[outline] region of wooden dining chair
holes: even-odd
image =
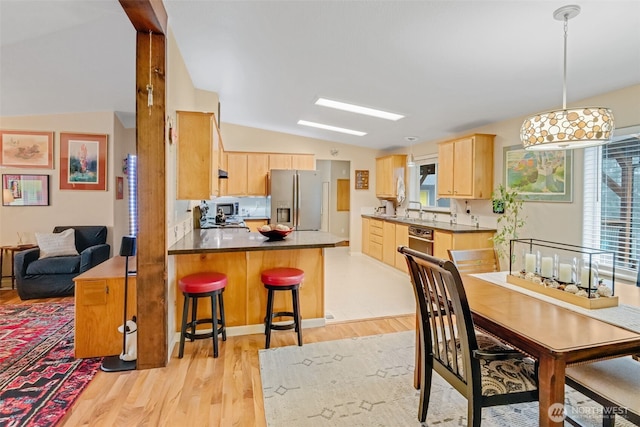
[[[449,259],[455,264],[460,274],[468,274],[500,271],[499,260],[496,250],[492,248],[486,248],[484,249],[460,250],[448,250]]]
[[[419,363],[421,388],[418,412],[419,422],[425,422],[428,408],[433,370],[468,399],[467,426],[481,426],[481,409],[485,407],[538,400],[537,375],[537,364],[532,360],[510,346],[488,335],[482,333],[475,328],[460,275],[452,261],[440,259],[402,246],[397,250],[405,255],[419,308],[419,336],[420,354]]]

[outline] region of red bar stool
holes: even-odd
[[[298,291],[300,285],[304,278],[304,271],[296,268],[275,268],[266,270],[261,273],[261,280],[268,292],[267,310],[265,320],[265,329],[266,341],[265,348],[270,348],[270,342],[271,330],[280,330],[295,329],[297,333],[298,345],[302,347],[302,333]],[[273,297],[275,291],[286,291],[291,290],[292,294],[293,312],[279,312],[273,313]],[[293,317],[292,322],[287,324],[273,324],[273,317]]]
[[[185,276],[179,280],[179,287],[184,296],[184,304],[183,309],[179,353],[179,358],[183,358],[185,338],[189,338],[191,341],[201,339],[213,338],[213,344],[214,358],[218,358],[218,335],[222,334],[223,341],[226,341],[226,326],[224,313],[223,292],[227,283],[227,277],[225,274],[216,272],[202,272]],[[210,297],[211,301],[211,308],[212,318],[196,319],[197,315],[197,304],[198,298]],[[208,333],[196,333],[196,325],[205,323],[212,323],[212,331]],[[192,312],[191,321],[187,323],[187,316],[189,305],[189,300],[192,300]],[[219,320],[216,308],[216,299],[217,297],[219,308]],[[187,332],[188,327],[191,331]]]

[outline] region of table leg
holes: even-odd
[[[13,250],[11,250],[11,282],[12,290],[15,289],[15,270],[14,261],[15,251]]]
[[[550,356],[540,358],[538,376],[539,382],[538,387],[540,391],[539,396],[539,425],[544,427],[549,426],[564,426],[564,420],[563,412],[564,408],[564,396],[565,374],[566,363],[564,359]]]
[[[0,248],[0,286],[1,288],[1,283],[3,277],[4,279],[3,270],[3,262],[5,249],[4,248]]]

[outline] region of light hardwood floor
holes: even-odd
[[[213,359],[211,340],[202,340],[186,344],[184,359],[178,359],[176,348],[167,367],[147,370],[113,373],[98,372],[95,377],[59,425],[64,427],[93,426],[266,426],[259,366],[258,351],[264,347],[264,334],[230,337],[220,347],[219,358]],[[413,330],[416,317],[409,315],[368,320],[334,323],[322,328],[306,328],[303,332],[304,344],[354,337]],[[291,331],[273,331],[271,348],[296,344],[296,335]],[[0,296],[2,304],[29,304],[46,300],[21,301],[14,291],[1,291]],[[62,300],[47,298],[48,302]]]

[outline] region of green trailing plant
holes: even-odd
[[[501,184],[492,194],[492,204],[494,209],[502,207],[503,213],[497,218],[497,231],[491,239],[500,259],[507,259],[510,251],[510,240],[518,238],[519,230],[525,225],[526,219],[523,213],[523,201],[519,197],[518,191],[513,189],[509,190]],[[512,263],[516,260],[512,259]]]

